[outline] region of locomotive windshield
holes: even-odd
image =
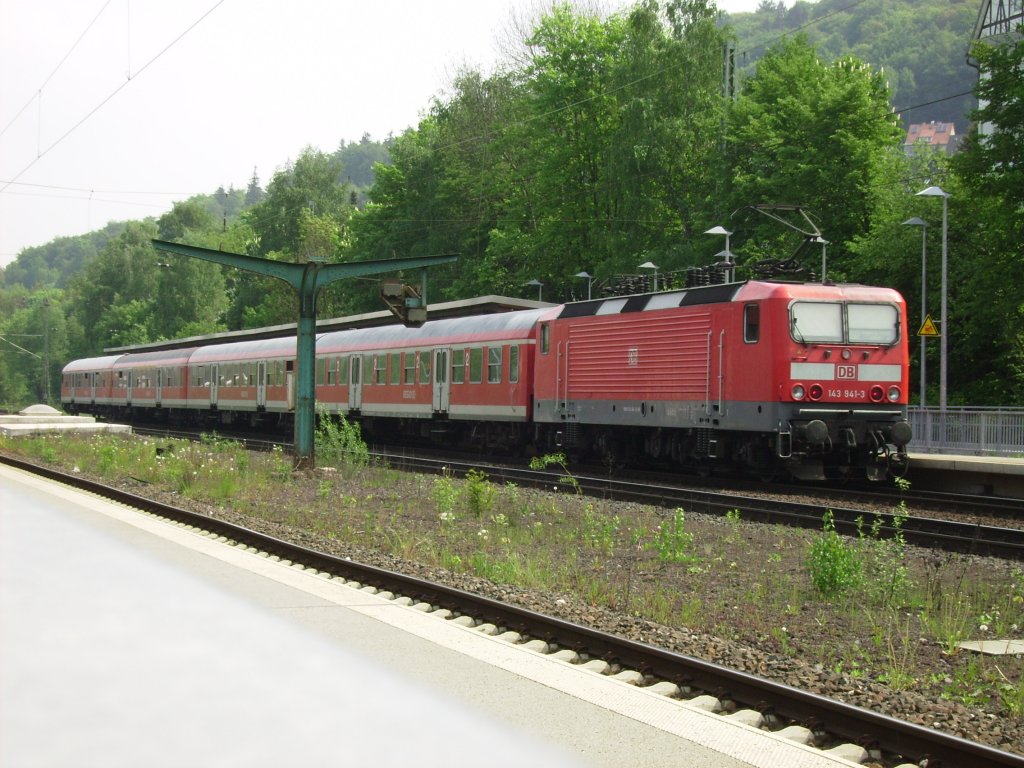
[[[838,343],[892,345],[899,339],[898,308],[890,304],[816,302],[798,301],[790,306],[790,324],[792,338],[801,343]]]
[[[855,344],[859,343],[872,344],[891,345],[897,341],[899,332],[898,325],[898,314],[895,306],[887,304],[859,304],[851,303],[846,305],[847,309],[848,333],[848,342]]]

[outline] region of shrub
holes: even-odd
[[[694,534],[685,530],[685,513],[681,508],[677,508],[670,519],[660,524],[658,528],[658,537],[656,543],[659,559],[663,562],[672,562],[677,563],[692,562],[697,559],[690,552],[694,539]]]
[[[342,416],[337,420],[322,412],[319,416],[315,437],[315,451],[320,463],[332,466],[346,465],[356,468],[366,467],[369,462],[369,450],[361,434],[361,429],[358,423],[349,421]]]
[[[821,595],[827,598],[836,597],[857,587],[861,582],[861,562],[855,549],[847,545],[846,541],[835,530],[833,512],[827,511],[823,518],[824,526],[822,534],[813,540],[809,548],[808,566],[812,583]]]

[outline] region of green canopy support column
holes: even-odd
[[[320,290],[328,284],[337,280],[437,265],[455,261],[457,257],[452,255],[328,264],[318,259],[311,259],[305,263],[278,262],[244,255],[178,244],[154,239],[152,243],[156,249],[237,268],[280,279],[291,285],[298,295],[299,311],[296,360],[297,374],[297,394],[294,436],[295,468],[311,468],[314,464],[315,383],[316,304]]]

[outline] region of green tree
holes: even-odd
[[[979,43],[971,51],[978,64],[980,75],[976,91],[981,107],[971,113],[975,126],[984,125],[987,129],[983,134],[977,130],[972,131],[954,162],[955,169],[972,191],[996,197],[1004,202],[1006,215],[1000,223],[1005,225],[1010,242],[1020,243],[1024,232],[1024,153],[1024,38],[1019,38],[1009,44],[996,46]]]
[[[347,185],[337,183],[342,169],[338,159],[307,146],[295,162],[275,174],[267,189],[264,199],[246,211],[246,219],[256,235],[258,256],[276,251],[286,254],[290,261],[304,261],[311,255],[334,261],[339,255],[336,251],[311,254],[305,251],[306,243],[300,230],[300,213],[304,210],[313,216],[327,217],[333,221],[339,232],[346,227],[352,211]]]
[[[14,289],[0,290],[0,404],[21,407],[36,402],[55,404],[59,402],[59,376],[68,351],[68,333],[63,309],[64,291],[54,288],[37,290],[30,293],[18,287]]]
[[[159,277],[158,259],[150,241],[158,235],[157,224],[151,220],[142,222],[130,222],[123,233],[109,243],[69,284],[68,295],[69,318],[73,318],[83,331],[79,346],[71,350],[74,357],[101,354],[103,349],[113,345],[111,333],[117,334],[119,339],[129,335],[135,342],[151,340],[150,317],[139,309],[140,305],[148,306],[151,314],[153,298],[156,294]],[[118,329],[118,307],[133,303],[131,332]]]
[[[728,140],[733,176],[733,208],[761,204],[797,204],[805,207],[829,242],[829,269],[841,275],[847,269],[848,243],[869,228],[878,199],[886,157],[898,143],[902,133],[890,111],[888,91],[883,76],[855,59],[847,58],[831,63],[822,62],[804,37],[799,37],[769,50],[731,110]],[[751,224],[754,235],[777,241],[778,225]]]
[[[952,359],[971,359],[971,366],[952,366],[949,387],[963,403],[1014,404],[1024,403],[1024,306],[1014,276],[1019,275],[1024,262],[1024,62],[1024,40],[1018,39],[998,47],[979,42],[972,51],[981,73],[975,90],[982,106],[971,113],[975,126],[984,125],[985,131],[973,130],[952,162],[955,177],[950,200],[951,258],[950,339]]]
[[[244,212],[244,225],[252,233],[246,243],[247,255],[299,263],[313,257],[335,262],[342,257],[341,246],[348,236],[348,226],[354,209],[348,184],[339,182],[341,167],[338,158],[307,146],[296,161],[274,175],[262,200]],[[225,317],[230,328],[277,324],[296,321],[297,307],[292,289],[280,281],[261,277],[244,271],[234,271],[228,275],[230,305]],[[332,291],[324,296],[326,311],[336,302]]]

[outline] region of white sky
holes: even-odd
[[[223,187],[245,188],[255,168],[262,184],[306,146],[333,152],[341,140],[356,141],[366,132],[377,141],[416,124],[433,97],[443,92],[462,63],[490,72],[514,19],[528,19],[548,4],[537,0],[69,0],[0,0],[0,264],[11,262],[22,248],[101,228],[109,221],[159,216],[175,201]],[[732,12],[755,10],[759,0],[718,0],[719,7]],[[603,0],[602,6],[616,8],[633,4],[625,0]]]

